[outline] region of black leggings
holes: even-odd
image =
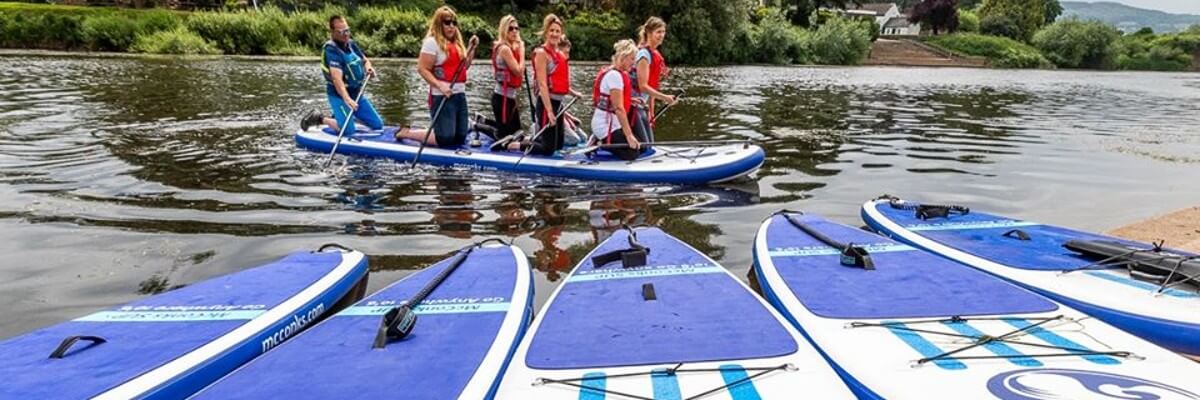
[[[618,158],[624,160],[629,161],[637,159],[641,153],[641,150],[625,147],[608,149],[608,151]],[[621,128],[618,128],[609,133],[609,144],[629,144]],[[639,142],[643,144],[647,143],[645,137],[640,133],[633,129],[634,136]]]
[[[495,120],[493,121],[487,121],[490,125],[496,128],[496,132],[495,139],[501,139],[511,135],[521,129],[521,119],[519,113],[518,102],[514,99],[508,98],[497,93],[493,93],[491,97],[491,104]]]
[[[564,116],[559,115],[554,126],[548,128],[534,141],[529,145],[532,149],[529,153],[539,155],[548,156],[553,154],[557,151],[562,149],[564,141]],[[544,127],[547,120],[555,115],[559,114],[562,108],[562,100],[551,99],[552,113],[545,110],[542,102],[538,101],[535,108],[536,114],[538,116],[539,128]]]

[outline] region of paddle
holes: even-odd
[[[332,148],[331,152],[323,168],[328,168],[330,165],[346,129],[348,126],[353,125],[354,118],[354,110],[352,109],[347,112],[347,117],[345,123],[340,128],[335,143]],[[353,101],[357,104],[365,92],[366,87],[370,80],[371,75],[367,74],[357,95]]]
[[[536,113],[534,105],[534,98],[528,73],[528,69],[532,67],[532,59],[526,59],[525,61],[529,64],[528,68],[523,68],[524,80],[526,90],[529,101],[528,105],[531,115],[531,128],[537,126]]]
[[[656,121],[669,109],[675,104],[677,104],[679,100],[683,98],[687,91],[681,90],[677,96],[676,94],[676,103],[666,105],[654,115],[652,121]]]
[[[689,141],[658,142],[650,143],[642,143],[640,147],[679,146],[693,146],[697,147],[704,146],[716,146],[743,143],[749,145],[752,140],[744,139],[739,140],[711,140]],[[617,149],[630,148],[630,144],[620,143],[616,144],[600,144],[569,150],[564,153],[571,154],[588,153],[600,149]]]
[[[576,97],[573,97],[568,103],[563,105],[560,111],[554,116],[554,120],[556,121],[580,98]],[[553,126],[548,124],[541,128],[535,135],[531,137],[530,142],[532,144],[549,128]],[[531,144],[524,152],[522,156],[514,164],[514,168],[519,165],[524,158],[529,155],[533,148]]]
[[[435,111],[431,120],[431,125],[426,134],[421,142],[412,164],[410,168],[415,167],[417,164],[429,139],[429,135],[433,133],[438,119],[447,101],[453,96],[453,92],[448,96],[443,96],[442,100]],[[451,88],[461,73],[472,63],[468,60],[473,60],[477,42],[474,42],[467,50],[468,55],[467,62],[462,62],[455,71],[450,80]]]

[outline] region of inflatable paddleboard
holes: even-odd
[[[980,212],[960,207],[947,213],[942,211],[946,207],[923,207],[917,203],[894,199],[882,199],[865,203],[862,209],[863,220],[874,229],[899,240],[1012,281],[1162,346],[1193,357],[1200,355],[1200,294],[1194,284],[1163,285],[1135,278],[1121,260],[1086,257],[1063,246],[1073,241],[1118,243],[1130,247],[1130,252],[1186,260],[1197,255],[1166,249],[1154,253],[1152,245]],[[926,214],[924,219],[917,217],[918,208]]]
[[[762,224],[754,241],[755,272],[766,296],[825,354],[860,398],[871,399],[1200,399],[1200,365],[1070,308],[996,277],[885,237],[809,215],[787,213],[774,215]],[[867,252],[865,258],[843,253],[847,245]]]
[[[466,145],[456,149],[443,149],[428,145],[421,154],[420,162],[438,165],[463,165],[478,168],[558,176],[578,179],[623,182],[701,184],[727,181],[748,175],[758,170],[766,159],[762,148],[748,143],[701,147],[662,146],[653,148],[637,160],[623,161],[600,150],[592,159],[582,154],[546,156],[530,155],[517,163],[523,153],[500,150],[490,151],[491,140],[485,137],[478,147]],[[358,131],[348,139],[344,137],[336,152],[343,154],[390,158],[402,161],[413,161],[420,146],[417,142],[407,141],[396,142],[394,135],[396,128],[386,128],[380,131]],[[300,146],[328,154],[337,140],[336,132],[326,127],[295,132],[295,140]]]
[[[409,334],[401,339],[378,342],[383,316],[423,289],[427,284],[456,263],[460,253],[411,275],[331,317],[284,345],[249,364],[198,394],[196,399],[484,399],[491,398],[499,378],[525,330],[532,314],[532,272],[525,255],[518,247],[489,242],[474,248],[414,310],[416,319]]]
[[[617,231],[588,255],[562,283],[536,318],[531,332],[522,342],[503,379],[497,399],[723,399],[727,400],[812,398],[817,399],[854,398],[821,357],[783,317],[715,261],[657,228],[638,228],[634,246],[627,231]],[[599,266],[592,261],[595,255],[612,255],[621,250],[620,259]],[[649,252],[637,251],[641,245]]]
[[[323,251],[293,253],[276,262],[191,285],[0,342],[0,399],[175,399],[184,398],[259,355],[274,348],[331,310],[367,276],[367,260],[361,252],[330,249]]]

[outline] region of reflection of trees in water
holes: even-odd
[[[848,140],[847,110],[850,106],[850,93],[826,88],[803,88],[795,86],[768,86],[762,92],[763,100],[760,104],[759,113],[763,131],[771,137],[764,144],[768,159],[760,175],[786,175],[794,171],[799,171],[811,176],[834,176],[841,170],[820,168],[820,165],[834,163],[840,154],[841,145]]]

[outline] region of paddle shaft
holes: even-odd
[[[714,146],[745,143],[750,143],[750,140],[714,140],[712,141],[680,141],[664,142],[642,143],[639,145],[642,147],[683,146]],[[630,148],[631,146],[625,143],[619,143],[615,144],[603,144],[580,148],[571,152],[572,154],[579,153],[585,153],[601,149],[617,149]]]
[[[329,156],[324,166],[326,169],[330,165],[342,138],[348,126],[352,125],[355,118],[354,113],[357,110],[351,109],[347,112],[347,116],[346,120],[340,128],[335,143],[332,148]],[[368,74],[365,78],[362,85],[359,90],[359,92],[354,99],[354,103],[358,103],[365,91],[367,85],[371,79],[371,75]]]
[[[537,140],[546,130],[554,125],[547,124],[547,125],[541,128],[530,140],[530,144],[519,159],[514,163],[514,167],[518,166],[522,162],[525,157],[529,155],[532,150],[532,143],[536,142]],[[573,97],[570,101],[562,106],[558,113],[553,116],[557,126],[557,121],[578,99],[578,97]]]
[[[683,98],[686,92],[681,90],[680,93],[675,97],[676,103],[668,104],[661,109],[657,111],[651,121],[657,121],[662,115],[682,98]]]
[[[523,68],[524,80],[526,90],[529,102],[528,104],[531,116],[531,127],[537,127],[536,111],[534,105],[534,97],[532,93],[532,86],[529,77],[528,69],[532,67],[531,59],[526,59],[525,62],[529,63],[529,68]]]
[[[417,164],[429,139],[429,135],[432,134],[437,124],[437,121],[445,105],[450,99],[454,95],[453,90],[453,86],[459,75],[469,67],[470,61],[461,63],[455,71],[450,80],[451,91],[451,95],[444,95],[436,110],[431,120],[431,124],[419,146],[417,153],[415,154],[413,162],[410,168],[415,167]],[[476,48],[473,44],[468,50],[469,55],[468,60],[473,60],[474,52]]]

